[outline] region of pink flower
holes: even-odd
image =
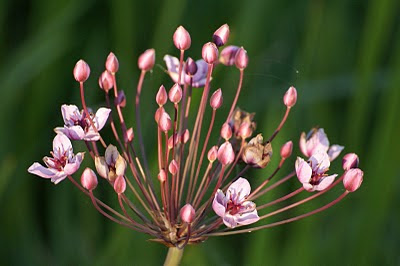
[[[207,72],[208,68],[208,64],[203,60],[201,59],[196,61],[197,68],[197,72],[196,73],[192,78],[192,87],[202,87],[205,85]],[[173,81],[177,83],[178,81],[179,63],[179,59],[175,57],[169,55],[165,55],[163,59],[164,59],[165,62],[167,67],[167,71]],[[186,62],[183,62],[182,72],[181,75],[181,79],[179,83],[179,85],[184,85],[184,83],[189,84],[190,82],[190,78],[184,71]]]
[[[246,197],[250,194],[251,188],[249,182],[244,178],[239,178],[238,180],[231,184],[227,190],[226,195],[219,188],[216,193],[212,205],[213,209],[217,215],[223,218],[223,221],[226,226],[232,228],[236,227],[238,225],[246,225],[254,223],[258,221],[259,217],[257,212],[255,203],[250,201],[246,201]]]
[[[66,135],[69,139],[74,140],[97,141],[99,140],[100,136],[93,128],[90,121],[86,117],[85,113],[82,111],[80,112],[77,106],[73,105],[68,105],[64,104],[61,108],[63,119],[65,124],[64,127],[58,127],[54,129],[56,133],[62,133]],[[98,131],[100,131],[104,126],[109,116],[111,109],[105,108],[99,108],[95,115],[91,114],[91,117]]]
[[[337,175],[338,174],[329,175],[329,176],[325,173],[329,170],[330,162],[329,157],[327,153],[323,151],[319,151],[311,156],[307,163],[303,158],[298,157],[295,164],[296,173],[299,180],[303,185],[304,189],[311,192],[314,191],[321,191],[325,189],[332,184]]]
[[[299,143],[301,152],[307,157],[311,157],[315,153],[319,151],[327,152],[327,153],[331,162],[340,154],[344,147],[337,144],[330,146],[328,138],[323,128],[313,128],[307,135],[303,132],[301,135]]]
[[[39,176],[45,178],[50,178],[53,183],[57,184],[63,180],[69,175],[74,174],[78,169],[84,157],[84,153],[78,153],[75,155],[73,154],[73,150],[71,142],[68,137],[63,134],[57,134],[53,141],[53,151],[49,153],[51,153],[52,157],[44,157],[43,160],[47,167],[42,166],[40,163],[35,162],[28,168],[28,172]]]

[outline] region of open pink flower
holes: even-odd
[[[192,78],[192,87],[202,87],[205,85],[207,72],[208,68],[208,64],[202,59],[196,61],[197,68],[197,72],[196,73]],[[167,67],[168,73],[173,81],[176,83],[178,82],[179,74],[178,76],[179,68],[179,59],[175,57],[169,55],[165,55],[163,59],[164,59],[165,62]],[[190,84],[190,77],[186,74],[184,70],[185,68],[185,61],[183,64],[181,78],[179,85],[184,85],[184,83]]]
[[[311,157],[315,153],[319,151],[323,151],[327,153],[331,162],[340,154],[344,147],[337,144],[330,146],[328,138],[323,128],[313,128],[307,135],[303,132],[301,135],[299,143],[301,152],[307,157]]]
[[[66,135],[69,139],[74,140],[97,141],[100,139],[100,135],[94,129],[91,125],[90,120],[86,116],[84,111],[79,111],[78,107],[74,105],[69,105],[63,104],[61,110],[64,122],[64,127],[58,127],[54,129],[56,133],[62,133]],[[103,128],[109,116],[111,109],[105,108],[99,108],[95,115],[90,114],[96,128],[98,132]]]
[[[329,176],[325,173],[329,170],[330,162],[328,154],[324,151],[318,151],[310,157],[309,161],[307,163],[303,158],[298,157],[295,164],[296,173],[299,180],[303,185],[304,189],[311,192],[314,191],[321,191],[325,189],[332,184],[337,175],[338,174],[329,175]]]
[[[217,215],[223,218],[223,221],[226,226],[232,228],[236,227],[238,225],[246,225],[254,223],[258,221],[259,217],[256,208],[256,204],[251,201],[246,201],[246,197],[250,194],[251,188],[249,182],[244,178],[239,178],[238,180],[231,184],[227,190],[226,195],[219,188],[216,193],[212,205],[213,209]]]
[[[40,163],[35,162],[29,167],[28,172],[39,176],[45,178],[50,178],[53,183],[57,184],[63,180],[69,175],[74,174],[78,169],[84,157],[84,153],[78,153],[75,155],[73,154],[73,150],[71,142],[66,135],[59,133],[61,134],[57,134],[53,141],[53,150],[51,153],[52,157],[44,157],[43,160],[47,167],[42,166]]]

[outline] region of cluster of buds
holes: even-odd
[[[358,167],[359,161],[357,154],[351,153],[344,156],[342,164],[344,172],[339,178],[337,174],[328,174],[329,166],[340,154],[344,147],[330,144],[327,136],[322,128],[314,128],[307,134],[301,134],[299,145],[305,159],[299,157],[291,163],[294,170],[279,177],[282,166],[289,161],[293,150],[293,141],[288,141],[280,147],[278,167],[252,191],[246,172],[251,168],[264,169],[274,159],[272,149],[274,140],[283,127],[297,100],[297,90],[291,86],[283,96],[282,107],[286,109],[274,132],[267,138],[256,131],[255,114],[238,109],[237,105],[249,59],[246,50],[242,47],[231,45],[225,47],[229,38],[230,28],[225,24],[215,31],[211,41],[202,45],[201,58],[196,61],[189,57],[185,58],[185,53],[191,46],[191,36],[183,26],[178,27],[173,36],[173,42],[179,53],[179,58],[165,54],[164,59],[172,84],[168,86],[161,85],[157,91],[153,91],[158,108],[154,110],[156,139],[145,139],[157,143],[157,169],[149,169],[147,157],[152,152],[146,150],[141,127],[141,93],[146,74],[151,71],[156,61],[154,49],[147,49],[138,59],[139,76],[134,103],[136,119],[131,123],[124,118],[124,107],[130,103],[123,90],[117,88],[117,74],[120,66],[117,57],[111,52],[106,60],[104,72],[99,76],[98,83],[105,96],[105,106],[100,108],[94,113],[86,105],[84,85],[90,75],[90,66],[80,59],[72,72],[79,85],[82,109],[74,105],[62,104],[61,111],[64,125],[56,128],[51,157],[44,157],[44,166],[36,162],[27,170],[31,173],[50,180],[56,184],[67,178],[86,195],[90,198],[95,208],[104,216],[118,224],[150,235],[154,241],[173,247],[182,248],[186,245],[204,241],[209,237],[243,233],[284,224],[313,215],[334,205],[350,192],[356,191],[362,183],[363,173]],[[265,219],[308,202],[329,191],[342,181],[344,186],[344,193],[327,204],[307,213],[272,223],[266,223]],[[238,69],[239,81],[233,100],[228,103],[228,112],[224,113],[219,109],[223,104],[223,88],[212,90],[212,76],[216,67],[234,67]],[[296,176],[299,182],[299,188],[270,202],[262,203],[257,200],[262,196]],[[84,152],[74,154],[71,141],[83,141],[95,165],[82,171],[79,183],[73,176],[78,170],[84,158]],[[119,206],[104,202],[102,198],[109,199],[95,189],[101,185],[110,185],[114,190]],[[197,111],[192,103],[192,90],[197,88],[203,91]],[[108,124],[115,138],[107,142],[100,134]],[[287,205],[272,211],[266,208],[288,201]],[[217,114],[224,119],[222,125],[215,125]],[[219,131],[220,138],[212,140],[212,131]],[[301,193],[310,195],[297,201],[296,195]],[[238,175],[235,170],[239,167],[243,168]],[[279,179],[270,185],[272,179]],[[204,116],[212,117],[205,121]]]

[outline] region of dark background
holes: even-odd
[[[172,43],[172,35],[178,25],[184,25],[192,37],[192,46],[187,54],[199,59],[202,46],[220,25],[228,23],[232,32],[229,44],[243,45],[248,52],[250,60],[239,105],[250,111],[257,112],[258,131],[270,136],[283,114],[282,95],[291,84],[298,88],[299,100],[282,132],[274,145],[277,156],[280,143],[293,138],[298,155],[297,141],[300,133],[316,125],[324,127],[331,141],[346,146],[345,152],[353,151],[359,154],[365,175],[362,187],[339,204],[323,213],[292,224],[239,236],[212,238],[199,245],[185,248],[183,265],[339,265],[400,265],[399,192],[400,181],[399,167],[400,63],[399,0],[353,1],[344,0],[276,1],[261,0],[247,1],[190,1],[178,0],[156,1],[86,1],[16,0],[0,2],[0,141],[0,256],[2,265],[122,265],[161,265],[167,250],[164,246],[146,241],[146,236],[115,225],[98,214],[87,198],[67,181],[55,186],[48,181],[29,174],[26,170],[33,161],[39,161],[51,148],[54,127],[61,125],[60,105],[64,103],[80,104],[78,85],[73,79],[72,70],[77,60],[84,58],[93,70],[86,89],[88,103],[96,108],[104,104],[103,94],[97,87],[97,78],[104,68],[104,59],[113,50],[120,60],[119,85],[127,94],[129,105],[125,110],[129,125],[133,125],[133,99],[138,77],[137,56],[150,46],[157,50],[156,63],[164,67],[162,58],[165,53],[178,54]],[[162,81],[168,89],[172,84],[160,66],[156,66],[145,82],[142,109],[147,149],[155,152],[154,96]],[[214,75],[213,88],[223,87],[226,104],[232,100],[238,79],[237,69],[220,68]],[[250,172],[247,176],[255,185],[271,172],[279,159],[275,156],[271,166],[260,173]],[[319,205],[317,202],[289,212],[282,218],[302,213]],[[299,187],[295,181],[281,189],[281,194]],[[333,199],[344,190],[339,187],[328,196]],[[110,201],[115,201],[108,189],[100,189]],[[332,165],[332,172],[341,171],[339,160]],[[84,149],[78,142],[74,147],[77,152]]]

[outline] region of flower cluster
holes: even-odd
[[[178,57],[165,54],[166,71],[171,78],[172,84],[169,90],[162,84],[154,95],[158,108],[154,111],[156,139],[150,141],[157,143],[157,169],[150,169],[148,162],[150,152],[146,149],[141,127],[141,96],[146,74],[151,71],[155,63],[155,49],[149,49],[139,56],[138,67],[141,71],[136,90],[135,105],[135,120],[131,123],[124,118],[124,108],[129,102],[123,91],[117,88],[118,58],[111,52],[105,61],[105,70],[100,76],[98,82],[105,95],[105,107],[101,107],[94,114],[86,105],[84,85],[90,75],[90,66],[84,61],[79,59],[73,71],[74,78],[79,83],[82,111],[75,105],[64,104],[61,108],[64,125],[56,128],[51,157],[44,157],[45,166],[35,163],[27,169],[30,173],[46,178],[57,184],[66,178],[90,198],[95,208],[103,215],[114,222],[152,236],[154,241],[173,247],[182,248],[186,245],[204,241],[207,237],[243,233],[288,223],[313,215],[334,205],[350,192],[357,190],[363,181],[363,172],[358,168],[359,160],[355,153],[344,155],[342,164],[344,172],[339,178],[337,174],[328,174],[330,165],[340,154],[344,147],[330,144],[327,136],[322,128],[314,128],[307,134],[301,133],[299,145],[304,157],[290,163],[294,170],[277,178],[282,172],[281,167],[292,157],[293,141],[287,141],[280,149],[278,166],[271,175],[258,182],[258,186],[252,191],[249,180],[244,177],[250,168],[265,169],[273,158],[273,141],[281,130],[297,100],[297,90],[292,86],[284,93],[282,106],[286,111],[274,132],[268,138],[256,131],[255,115],[237,107],[238,101],[249,60],[246,50],[242,47],[231,45],[225,47],[229,37],[229,27],[225,24],[215,31],[210,42],[203,45],[200,59],[196,61],[189,57],[185,59],[186,51],[192,46],[189,32],[180,25],[173,35],[173,42],[179,53]],[[344,185],[344,192],[329,203],[307,213],[272,223],[264,222],[270,217],[310,201],[329,191],[342,181]],[[215,68],[235,67],[238,71],[239,81],[235,92],[218,89],[212,90],[212,78]],[[260,197],[296,176],[300,183],[299,188],[270,202],[263,203]],[[79,183],[73,176],[78,170],[84,158],[84,152],[74,155],[71,141],[80,141],[85,143],[94,166],[83,171]],[[95,190],[98,185],[108,185],[113,188],[119,205],[118,209],[112,208],[116,204],[108,204],[100,199],[106,197]],[[220,109],[223,104],[223,93],[234,94],[233,100],[227,105],[226,114]],[[202,94],[197,110],[192,102],[192,90],[201,90]],[[100,133],[108,123],[114,138],[106,141]],[[265,211],[266,208],[291,199],[292,203],[272,211]],[[222,125],[216,125],[216,114],[224,119]],[[219,138],[212,140],[212,132],[219,132]],[[278,179],[275,183],[269,184],[272,179]],[[302,191],[305,196],[297,198]],[[207,121],[203,116],[211,116]],[[252,227],[240,228],[252,224]]]

